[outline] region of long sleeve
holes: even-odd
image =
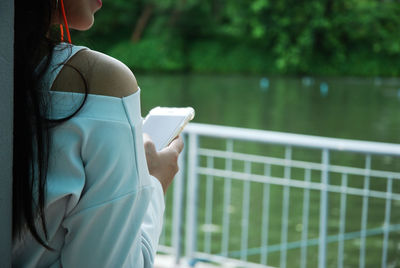
[[[157,248],[151,245],[158,245],[160,235],[162,230],[163,222],[163,217],[160,217],[164,212],[165,205],[163,195],[163,190],[161,185],[157,179],[153,178],[154,187],[155,187],[154,191],[153,200],[150,202],[142,224],[142,232],[143,254],[145,262],[145,267],[153,267],[154,263],[154,257],[156,254]]]
[[[139,92],[124,99],[90,95],[81,112],[70,120],[52,130],[52,142],[47,180],[47,193],[45,209],[49,242],[54,251],[50,251],[41,246],[27,233],[25,239],[19,243],[15,243],[13,250],[13,267],[152,267],[162,226],[164,207],[164,195],[160,184],[157,179],[149,175],[146,162],[142,137]],[[53,114],[62,116],[72,110],[76,103],[80,103],[82,95],[53,93]]]

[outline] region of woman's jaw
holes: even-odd
[[[102,0],[63,0],[65,9],[65,12],[69,28],[72,29],[83,31],[87,30],[91,28],[94,22],[94,15],[102,6]],[[63,18],[61,10],[61,5],[59,5],[59,9],[53,15],[54,21],[53,19],[53,24],[64,24]]]

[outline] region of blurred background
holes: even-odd
[[[309,0],[305,1],[285,0],[278,1],[262,0],[238,0],[234,1],[220,0],[165,0],[161,1],[139,0],[104,0],[103,7],[96,15],[95,25],[90,31],[76,36],[77,40],[85,41],[95,49],[107,52],[119,58],[136,71],[193,72],[220,73],[287,74],[373,76],[397,76],[400,72],[400,37],[399,33],[400,17],[400,1],[382,0]]]
[[[96,14],[94,27],[87,32],[73,32],[73,41],[117,58],[132,69],[141,88],[142,116],[155,106],[192,106],[197,112],[193,122],[358,140],[400,143],[400,1],[388,0],[163,0],[104,0],[102,9]],[[222,255],[229,258],[282,267],[399,267],[400,233],[400,158],[389,153],[379,156],[349,152],[334,152],[324,158],[325,149],[321,151],[294,147],[296,140],[283,146],[251,143],[202,137],[199,143],[199,155],[186,161],[196,161],[198,171],[186,186],[199,182],[192,194],[197,196],[183,208],[179,206],[185,198],[190,198],[181,179],[167,197],[167,209],[161,245],[167,246],[166,252],[177,252],[176,245],[196,244],[197,250],[208,254],[206,259]],[[184,219],[173,215],[183,215],[185,209],[198,212],[193,218],[197,225],[187,227],[185,237],[195,237],[195,241],[174,243]],[[244,178],[220,177],[221,170],[229,174],[233,171]],[[231,150],[246,155],[240,160],[232,158]],[[330,241],[325,248],[318,248],[321,237]],[[300,166],[294,167],[290,160],[302,161]],[[270,217],[269,227],[265,227],[264,217]],[[187,254],[196,249],[186,248]],[[326,218],[325,227],[319,227]]]
[[[153,1],[147,0],[104,0],[102,9],[96,14],[94,27],[90,31],[73,33],[74,42],[103,52],[119,59],[129,66],[135,74],[143,91],[143,114],[156,105],[183,106],[192,105],[197,111],[196,122],[236,126],[337,137],[393,142],[399,142],[400,108],[400,82],[397,78],[400,73],[400,2],[385,0],[309,0],[305,1],[291,0],[272,1],[268,0],[174,0]]]

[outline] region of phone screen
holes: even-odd
[[[162,149],[170,143],[179,133],[185,122],[187,116],[183,115],[150,115],[145,119],[143,126],[143,132],[148,134],[150,136],[156,147],[157,152]]]

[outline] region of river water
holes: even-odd
[[[242,127],[313,135],[384,142],[400,143],[400,79],[362,78],[322,78],[300,77],[272,77],[250,76],[176,75],[137,75],[138,83],[142,90],[142,112],[144,116],[152,106],[192,106],[196,111],[194,122]]]
[[[142,114],[145,115],[153,106],[192,106],[196,111],[194,122],[304,134],[351,139],[396,143],[400,143],[400,79],[364,78],[335,78],[285,77],[193,75],[138,75],[137,79],[142,91]],[[278,187],[271,187],[271,199],[276,200],[270,215],[275,215],[270,224],[271,233],[270,238],[271,244],[280,242],[282,189]],[[301,210],[302,191],[294,189],[290,193],[291,207],[289,228],[295,230],[288,235],[294,240],[299,239],[299,227],[301,230],[301,213],[295,213]],[[366,265],[371,268],[380,266],[381,242],[380,238],[368,240]],[[356,241],[346,244],[345,253],[345,266],[351,267],[358,266],[359,256],[359,246]],[[314,236],[318,236],[318,224],[319,192],[310,198],[315,201],[315,206],[311,207],[310,226],[314,226]],[[372,227],[380,226],[383,216],[382,206],[378,206],[382,201],[372,201],[377,205],[376,209],[371,207],[369,213]],[[360,231],[360,210],[350,206],[350,224],[346,226],[347,231]],[[333,206],[330,210],[330,232],[337,235],[338,204],[331,195]],[[400,234],[391,237],[389,256],[393,260],[399,260],[396,255]],[[328,250],[328,267],[336,267],[337,246],[333,245]],[[313,247],[308,254],[308,267],[316,267],[318,259],[317,248]],[[233,191],[238,192],[237,199],[232,201],[233,208],[241,208],[240,194],[243,188],[240,183],[233,183]],[[299,252],[294,251],[288,258],[288,267],[299,267]],[[223,191],[222,180],[215,178],[214,201],[221,199],[219,192]],[[212,252],[219,253],[221,233],[216,232],[213,236]],[[220,217],[222,206],[215,202],[215,222],[217,230],[221,224]],[[259,226],[254,226],[249,235],[254,241],[259,240],[260,232]],[[279,253],[271,254],[268,264],[279,267]],[[251,214],[255,220],[258,216],[256,212],[262,210],[256,201],[252,206]],[[262,193],[254,189],[252,193],[256,200],[262,200]],[[199,186],[200,203],[204,202],[204,186]],[[399,223],[400,214],[393,210],[393,223]],[[239,240],[230,245],[230,249],[239,249]],[[240,222],[240,211],[237,218],[232,213],[232,221]],[[396,171],[400,170],[399,163],[389,167]],[[348,204],[361,206],[361,199]],[[199,218],[204,217],[201,205],[199,211]],[[260,256],[253,256],[253,261],[257,262]],[[166,225],[172,224],[167,216]],[[237,233],[241,227],[237,224]],[[400,183],[393,185],[398,188]],[[393,190],[399,193],[399,188]]]

